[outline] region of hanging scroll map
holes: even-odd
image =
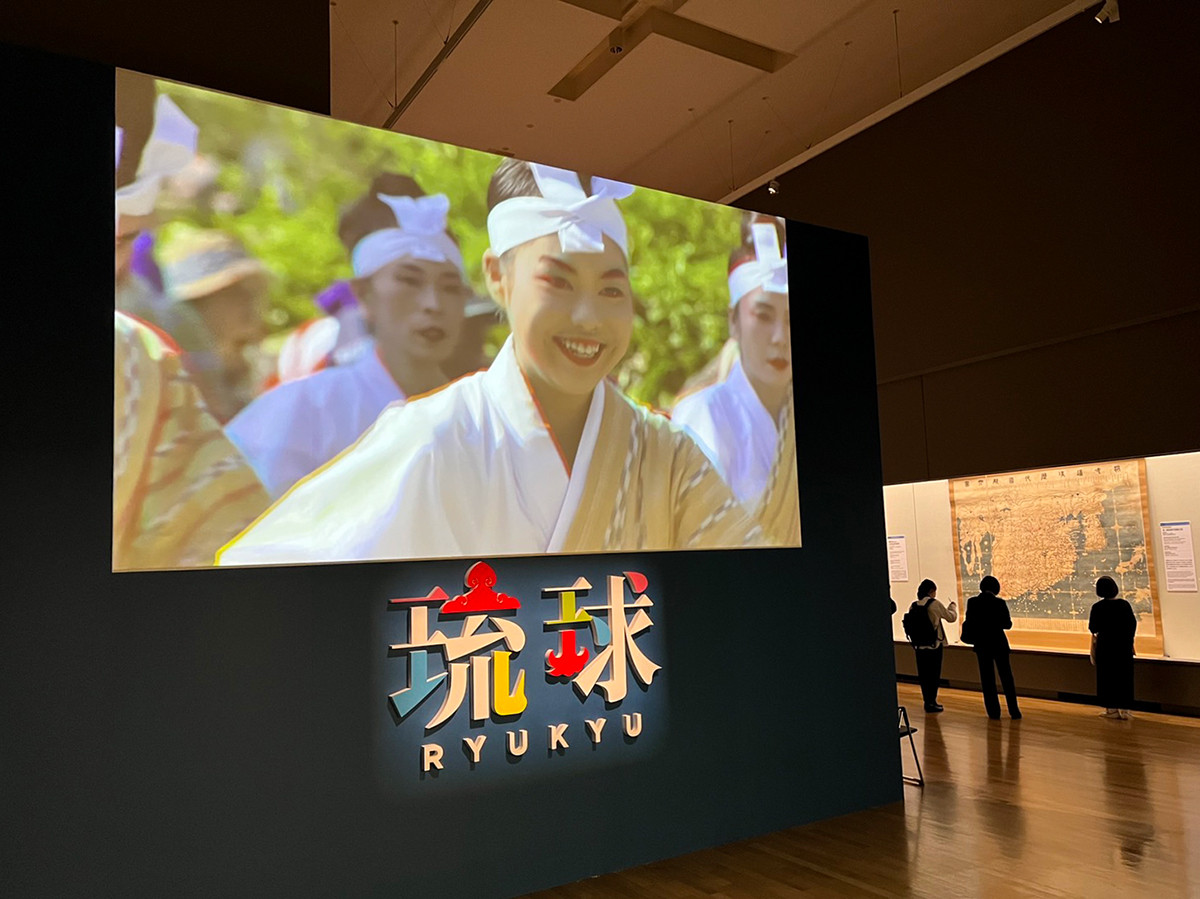
[[[1014,622],[1009,641],[1020,647],[1086,650],[1089,642],[1087,627],[1090,606],[1097,600],[1093,585],[1102,574],[1113,577],[1138,616],[1138,651],[1162,653],[1162,636],[1152,560],[1148,548],[1148,507],[1145,488],[1144,460],[1128,460],[1089,465],[1013,472],[949,481],[959,594],[967,597],[976,593],[979,579],[989,574],[998,578]]]

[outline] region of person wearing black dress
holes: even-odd
[[[991,719],[999,719],[1001,715],[996,683],[997,672],[1004,690],[1010,718],[1021,719],[1010,661],[1010,648],[1005,631],[1012,627],[1011,617],[1006,602],[998,596],[1000,585],[996,578],[989,575],[980,580],[980,594],[969,599],[966,608],[966,615],[960,638],[963,642],[972,644],[977,657],[986,712]]]
[[[1096,593],[1101,599],[1091,606],[1088,628],[1092,635],[1090,655],[1096,670],[1097,694],[1099,703],[1106,708],[1101,717],[1126,719],[1132,717],[1129,710],[1133,700],[1134,654],[1134,642],[1137,620],[1130,603],[1118,597],[1119,589],[1112,577],[1102,576],[1096,583]]]

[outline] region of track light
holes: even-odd
[[[767,186],[768,195],[777,195],[780,191],[781,187],[778,180],[772,179]]]
[[[1120,17],[1119,13],[1118,0],[1105,0],[1104,4],[1095,16],[1095,21],[1102,24],[1106,22],[1114,23],[1119,21]]]

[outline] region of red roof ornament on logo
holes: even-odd
[[[440,609],[440,613],[489,613],[501,610],[514,610],[520,608],[520,601],[515,597],[497,592],[492,589],[497,582],[497,577],[492,567],[485,562],[481,561],[471,566],[465,575],[464,584],[469,590],[445,602]]]
[[[634,571],[625,571],[624,575],[628,580],[635,593],[643,593],[648,585],[648,580],[644,574]]]

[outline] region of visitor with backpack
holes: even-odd
[[[950,602],[948,608],[936,599],[937,585],[931,580],[925,579],[918,585],[917,598],[903,617],[902,622],[905,633],[914,647],[918,676],[926,712],[941,712],[944,708],[937,703],[937,698],[946,636],[942,621],[957,621],[957,607],[954,601]]]

